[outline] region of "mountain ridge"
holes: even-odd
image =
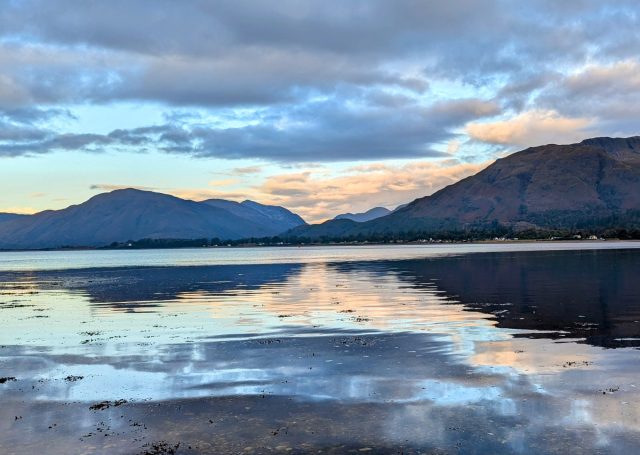
[[[31,215],[9,220],[0,224],[0,248],[11,249],[56,248],[66,246],[80,246],[93,247],[146,238],[159,239],[187,239],[206,238],[235,239],[246,237],[262,237],[276,235],[282,231],[304,223],[300,217],[284,209],[290,215],[288,221],[282,217],[274,223],[269,217],[253,211],[253,217],[244,216],[207,203],[188,200],[165,194],[128,188],[99,194],[80,204],[73,205],[61,210],[47,210]],[[268,211],[267,206],[262,206],[264,211]],[[277,213],[284,212],[274,208]]]
[[[374,219],[382,217],[392,213],[392,211],[384,207],[374,207],[364,212],[358,213],[346,213],[338,215],[332,219],[334,220],[347,219],[357,222],[363,222],[370,221]]]
[[[209,199],[199,202],[207,205],[224,209],[235,215],[256,223],[264,223],[265,218],[270,221],[271,230],[277,234],[286,231],[292,225],[302,225],[307,223],[298,215],[282,207],[265,205],[251,200],[245,200],[241,202],[230,201],[222,199]]]

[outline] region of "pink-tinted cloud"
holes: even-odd
[[[478,163],[461,163],[454,160],[442,160],[433,162],[416,162],[399,166],[377,163],[353,167],[338,175],[332,175],[322,170],[315,169],[281,174],[268,177],[260,183],[241,191],[224,191],[216,188],[198,189],[174,189],[171,194],[190,199],[199,200],[211,198],[222,198],[235,200],[252,199],[262,203],[281,205],[299,214],[309,222],[319,222],[331,218],[341,213],[363,211],[375,206],[384,206],[392,208],[422,196],[428,195],[446,186],[475,173],[487,166],[490,162]]]
[[[552,143],[570,143],[579,141],[593,135],[592,127],[592,120],[584,117],[565,117],[554,111],[535,110],[525,112],[508,119],[491,122],[475,122],[467,124],[465,131],[470,138],[485,143],[524,147]]]

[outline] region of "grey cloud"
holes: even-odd
[[[105,96],[126,99],[162,100],[175,105],[261,105],[288,102],[304,99],[310,89],[329,92],[342,84],[369,86],[380,84],[412,89],[423,88],[428,84],[419,85],[420,81],[394,74],[366,65],[356,65],[353,60],[330,55],[304,53],[260,48],[256,49],[239,49],[214,59],[197,59],[170,57],[148,58],[146,68],[140,73],[124,73],[125,82]]]
[[[497,113],[497,108],[493,103],[474,99],[465,99],[438,103],[431,107],[409,105],[402,108],[392,107],[370,104],[354,108],[344,106],[338,99],[309,103],[290,109],[277,110],[263,117],[260,123],[232,128],[224,128],[202,124],[176,123],[132,129],[119,129],[105,135],[89,134],[52,134],[41,140],[26,141],[18,144],[0,144],[0,154],[8,155],[44,153],[48,151],[61,150],[100,152],[108,147],[117,150],[160,150],[168,153],[229,159],[256,158],[288,162],[331,161],[431,157],[444,155],[432,149],[432,144],[441,142],[454,136],[452,130],[470,120]]]
[[[3,121],[19,124],[32,125],[50,120],[54,118],[76,119],[68,109],[52,108],[44,109],[36,107],[24,107],[22,108],[0,110],[0,119],[5,120]]]
[[[0,36],[48,46],[47,54],[60,53],[61,58],[39,58],[26,74],[9,75],[12,84],[33,99],[45,102],[81,98],[103,101],[118,99],[145,99],[182,105],[268,104],[298,100],[299,89],[332,90],[341,83],[397,85],[425,91],[428,77],[460,78],[474,84],[483,84],[498,75],[528,73],[533,65],[541,71],[594,58],[623,58],[636,55],[640,40],[637,4],[629,0],[614,2],[583,0],[512,2],[501,0],[460,0],[453,2],[358,0],[346,3],[320,0],[265,2],[254,0],[172,2],[168,0],[130,1],[27,0],[10,3],[0,14]],[[391,75],[381,69],[392,63],[409,60],[425,67],[425,77]]]
[[[371,106],[355,109],[346,107],[338,100],[323,102],[309,103],[290,111],[285,111],[281,118],[276,117],[272,123],[264,123],[237,128],[213,129],[197,127],[191,130],[190,144],[194,144],[193,137],[197,138],[196,145],[188,152],[201,156],[215,156],[229,158],[255,157],[287,161],[330,161],[425,157],[443,155],[431,149],[431,145],[453,137],[452,129],[471,119],[495,113],[493,109],[477,112],[482,102],[475,100],[465,100],[439,104],[431,108],[416,106],[407,106],[401,109]],[[185,144],[176,143],[172,146],[178,146],[177,152],[183,152]],[[281,123],[292,125],[284,128],[280,127]]]
[[[111,97],[121,78],[120,73],[131,68],[133,64],[130,60],[111,55],[102,55],[96,52],[83,51],[61,48],[36,46],[3,42],[0,34],[0,109],[7,111],[38,108],[59,109],[57,103],[79,103],[90,102]]]
[[[72,151],[103,152],[105,146],[115,144],[115,141],[106,136],[95,134],[65,134],[57,135],[48,131],[37,130],[33,135],[26,135],[22,137],[5,141],[0,134],[0,157],[30,156],[47,153],[55,151]]]
[[[595,0],[565,0],[561,2],[546,0],[515,3],[503,0],[460,0],[453,2],[429,2],[421,0],[353,0],[347,3],[322,0],[285,0],[273,3],[256,0],[195,0],[177,3],[171,0],[152,0],[132,2],[125,0],[113,0],[109,2],[69,0],[25,0],[11,3],[0,14],[0,23],[5,34],[67,45],[84,45],[156,55],[215,55],[231,47],[264,47],[317,50],[346,55],[378,55],[401,50],[419,53],[429,52],[432,43],[444,44],[446,38],[456,45],[464,41],[472,50],[479,44],[493,43],[495,52],[500,53],[513,42],[521,50],[533,51],[543,47],[558,55],[580,38],[605,35],[605,42],[622,42],[621,38],[601,29],[613,19],[625,30],[637,22],[637,17],[628,13],[638,6],[633,0],[606,2]],[[564,36],[559,50],[554,34]],[[546,31],[530,41],[531,34]],[[493,49],[484,47],[484,58]],[[522,36],[526,46],[519,42],[518,35]]]
[[[462,124],[473,119],[483,117],[489,117],[497,115],[501,112],[500,106],[496,102],[482,100],[474,98],[464,99],[450,100],[436,103],[429,109],[429,113],[432,118],[432,121],[440,123],[444,127]]]
[[[54,150],[60,149],[65,150],[81,150],[93,147],[99,147],[111,144],[114,142],[110,137],[97,134],[60,134],[62,135],[57,135],[43,144],[47,147],[46,148]]]
[[[593,65],[575,74],[556,78],[541,90],[534,101],[535,105],[548,109],[553,109],[566,116],[591,118],[594,123],[593,127],[601,131],[630,135],[638,134],[638,126],[640,122],[640,60],[627,60],[608,65]]]
[[[47,135],[47,133],[41,129],[23,125],[15,125],[0,121],[0,142],[5,141],[17,142],[20,141],[34,141],[43,140]]]
[[[26,0],[10,3],[0,14],[0,23],[6,35],[68,45],[84,45],[156,55],[210,55],[229,47],[253,46],[268,46],[276,48],[301,48],[326,51],[338,54],[376,54],[403,47],[422,47],[413,37],[433,37],[435,33],[455,36],[457,27],[483,24],[474,10],[482,8],[483,13],[492,16],[500,16],[500,2],[490,1],[427,2],[412,0],[402,0],[392,3],[381,0],[356,0],[346,3],[317,0],[268,2],[256,0],[225,0],[213,2],[202,0],[176,3],[170,0],[153,0],[132,2],[124,0],[106,2],[96,1],[60,0],[53,2],[46,0]]]
[[[70,114],[66,110],[58,109],[20,108],[18,109],[0,110],[0,151],[0,155],[11,156],[15,156],[25,154],[26,152],[23,146],[27,144],[41,144],[50,141],[55,135],[44,125],[50,119],[56,117],[62,117],[69,118]]]
[[[237,122],[244,114],[233,109],[249,106],[255,110],[252,124],[231,129],[208,123],[185,111],[167,117],[165,126],[117,130],[108,134],[60,135],[45,128],[46,117],[19,120],[15,113],[2,134],[0,154],[12,156],[60,150],[153,149],[206,157],[241,158],[249,157],[297,162],[434,156],[433,146],[454,137],[453,131],[466,122],[503,113],[537,109],[557,110],[564,115],[596,117],[603,133],[631,130],[640,118],[638,87],[626,85],[615,76],[606,81],[572,81],[566,73],[591,61],[604,65],[640,59],[640,17],[636,0],[535,0],[523,3],[506,0],[461,0],[442,2],[419,0],[354,0],[347,2],[320,0],[233,0],[176,2],[172,0],[82,0],[6,0],[0,9],[0,109],[14,112],[58,109],[73,103],[103,104],[125,101],[165,104],[179,111],[197,106]],[[442,81],[467,84],[488,99],[433,101],[439,99],[430,90]]]
[[[269,105],[283,103],[303,102],[311,92],[331,92],[342,86],[379,86],[394,87],[420,93],[428,89],[428,81],[419,77],[411,77],[384,69],[368,61],[344,56],[266,48],[247,48],[231,49],[217,57],[198,57],[179,55],[140,55],[128,53],[105,54],[95,49],[77,49],[6,45],[0,42],[0,108],[14,109],[35,104],[78,103],[86,102],[101,103],[131,100],[157,102],[178,106],[200,106],[211,107],[249,105]]]
[[[548,72],[536,73],[521,76],[518,78],[513,78],[501,87],[498,91],[495,98],[501,102],[506,109],[511,109],[516,111],[520,111],[526,108],[528,104],[532,102],[533,98],[541,90],[562,78],[562,73],[552,71]]]

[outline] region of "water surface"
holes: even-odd
[[[0,253],[0,375],[0,393],[0,453],[340,453],[634,453],[640,449],[640,350],[640,251],[635,243],[570,243],[317,248]]]

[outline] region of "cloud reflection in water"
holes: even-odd
[[[80,411],[63,410],[55,403],[73,403],[84,408],[93,401],[127,399],[132,413],[145,403],[196,403],[190,400],[232,399],[239,403],[268,396],[279,404],[267,415],[254,415],[258,426],[291,412],[327,412],[339,420],[341,411],[369,409],[360,419],[372,425],[356,434],[352,422],[344,422],[344,433],[333,433],[331,441],[373,440],[380,444],[432,447],[480,438],[478,448],[530,453],[560,450],[574,443],[583,448],[622,453],[639,442],[640,412],[636,380],[640,363],[632,340],[639,337],[640,297],[640,257],[631,251],[459,255],[423,260],[165,268],[129,268],[3,273],[0,318],[5,329],[0,335],[0,366],[19,380],[0,387],[4,418],[22,408],[46,406],[70,419]],[[82,380],[68,381],[67,376],[83,376]],[[22,435],[37,441],[35,433]]]

